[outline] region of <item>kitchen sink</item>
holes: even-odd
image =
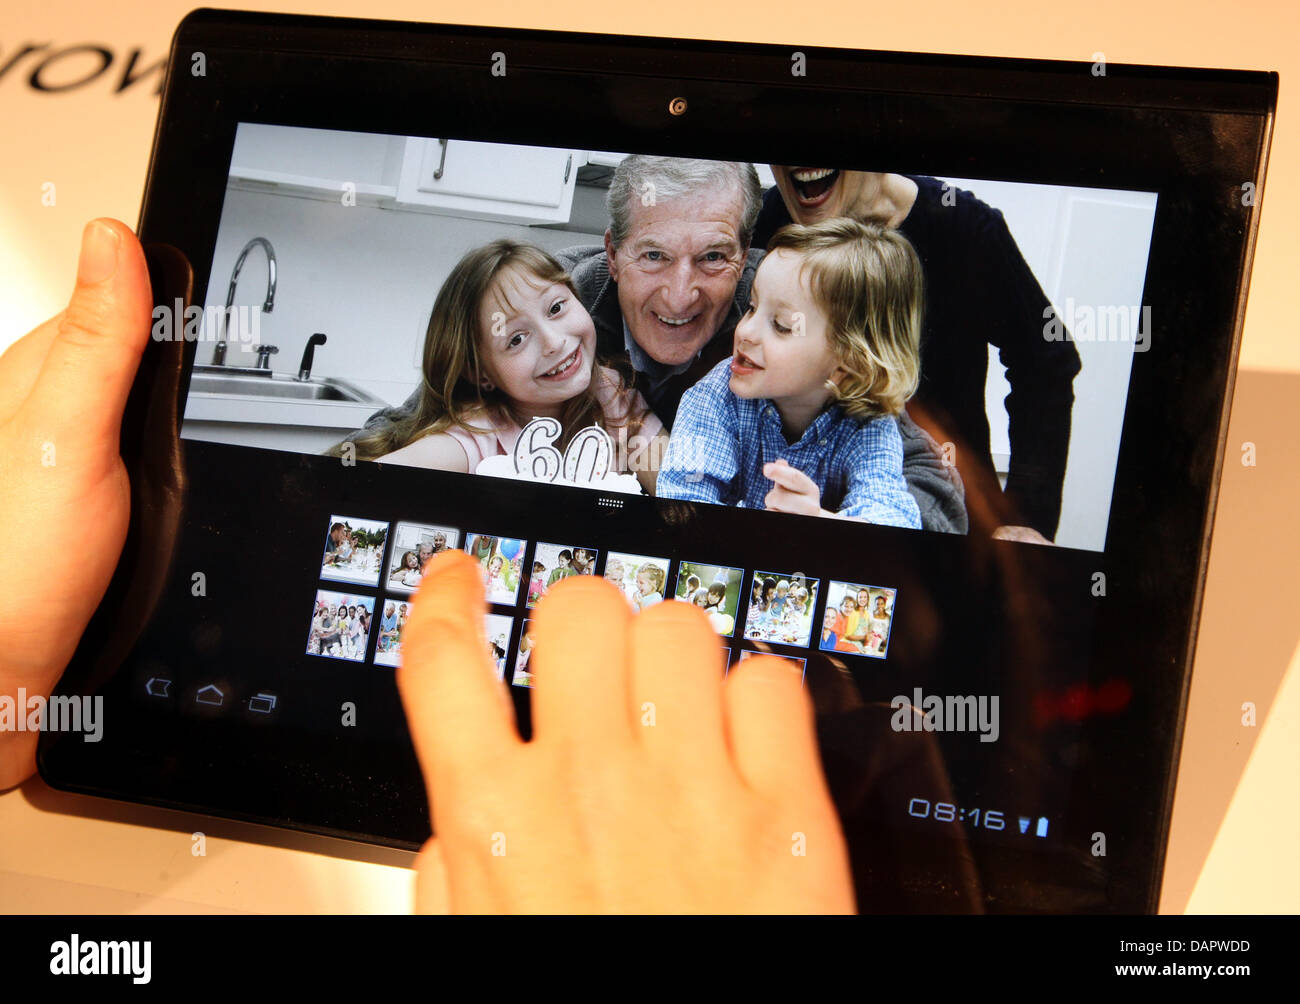
[[[330,402],[345,402],[385,407],[384,401],[345,381],[332,378],[313,378],[304,380],[262,369],[204,365],[198,365],[194,367],[189,394],[215,394]]]

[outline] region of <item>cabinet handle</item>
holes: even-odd
[[[567,158],[563,181],[566,185],[568,183],[573,157],[571,153]]]
[[[438,139],[441,149],[439,165],[432,176],[433,180],[437,181],[441,179],[444,173],[445,163],[447,154],[448,140],[444,139]],[[566,173],[566,182],[567,180],[567,171]]]

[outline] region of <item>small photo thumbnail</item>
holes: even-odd
[[[806,676],[806,659],[802,658],[748,650],[742,650],[739,657],[741,661],[760,655],[770,655],[783,661],[791,664],[791,668],[797,670],[800,674],[802,682]]]
[[[403,637],[413,602],[396,597],[389,597],[384,600],[383,610],[379,622],[379,636],[374,661],[376,665],[395,666],[401,665]],[[502,679],[513,620],[511,616],[488,613],[485,617],[485,635],[487,639],[489,655],[498,679]]]
[[[335,515],[330,517],[324,547],[320,577],[324,579],[374,586],[378,584],[380,566],[389,529],[387,522]]]
[[[808,579],[801,573],[782,573],[755,571],[751,583],[751,592],[746,618],[744,637],[752,641],[763,641],[802,647],[810,645],[814,613],[817,603],[820,579]]]
[[[608,552],[603,576],[618,588],[628,599],[634,610],[639,611],[664,600],[670,564],[669,559],[619,552]]]
[[[580,546],[543,543],[539,542],[535,550],[528,579],[527,607],[531,609],[551,587],[563,579],[575,575],[589,575],[593,574],[599,552],[593,548]]]
[[[532,687],[531,657],[535,642],[535,637],[532,631],[532,619],[524,620],[521,631],[519,645],[511,682],[513,686]]]
[[[735,632],[736,616],[744,575],[743,569],[683,561],[679,567],[674,592],[674,599],[692,603],[704,609],[714,630],[721,636],[730,638]]]
[[[364,660],[374,612],[374,598],[318,589],[312,614],[306,650],[307,654],[359,662]]]
[[[458,530],[445,527],[405,522],[398,522],[393,533],[393,547],[391,551],[384,586],[387,591],[401,595],[412,595],[422,579],[428,562],[435,553],[458,548],[460,535]]]
[[[485,620],[485,633],[489,654],[498,680],[504,680],[508,648],[514,621],[513,616],[488,613]]]
[[[378,638],[374,662],[378,665],[396,666],[400,664],[401,648],[405,627],[410,615],[411,605],[410,601],[390,596],[385,598],[378,621]]]
[[[471,534],[466,537],[465,550],[479,562],[483,574],[488,602],[503,605],[514,605],[517,601],[519,584],[522,577],[523,556],[526,549],[526,542],[515,538],[494,536],[486,534]]]
[[[821,650],[880,658],[886,657],[896,593],[894,588],[865,585],[832,580],[828,586],[826,611],[821,628],[819,646]]]

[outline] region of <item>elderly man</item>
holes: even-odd
[[[682,394],[732,352],[734,329],[748,307],[750,288],[763,251],[749,246],[764,196],[753,164],[635,155],[625,158],[615,170],[607,198],[610,221],[602,246],[580,246],[557,252],[596,328],[598,356],[622,370],[667,428],[671,428]],[[927,529],[966,532],[967,520],[959,477],[939,460],[936,445],[905,415],[900,420],[904,439],[905,473]],[[419,388],[403,405],[376,413],[367,423],[366,429],[413,413],[418,403]]]
[[[608,195],[610,222],[602,249],[573,249],[568,258],[580,292],[591,290],[593,298],[582,297],[596,324],[599,342],[607,358],[626,357],[635,375],[635,384],[667,427],[671,427],[682,394],[732,351],[734,329],[748,304],[749,291],[763,251],[749,248],[752,232],[762,201],[762,189],[751,164],[637,156],[626,158],[615,173]]]

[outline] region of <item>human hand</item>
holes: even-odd
[[[76,285],[67,309],[13,344],[0,358],[0,523],[10,529],[8,555],[0,585],[7,602],[0,604],[0,695],[48,695],[62,673],[111,578],[124,542],[129,513],[129,483],[119,452],[120,424],[127,396],[150,331],[152,296],[143,250],[132,232],[122,222],[102,219],[89,223],[83,235]],[[37,733],[0,732],[0,790],[19,784],[34,771]],[[65,547],[73,557],[67,573],[49,574],[65,560]]]
[[[855,909],[846,848],[820,765],[810,699],[784,661],[762,656],[740,662],[723,683],[718,639],[701,611],[688,603],[662,602],[635,616],[618,590],[598,577],[572,576],[552,587],[532,615],[534,677],[532,742],[520,740],[509,695],[484,654],[484,592],[477,564],[465,553],[439,554],[414,601],[397,679],[428,790],[434,832],[417,861],[416,906],[420,911],[566,913],[844,913]]]
[[[995,529],[992,535],[993,539],[1010,540],[1027,543],[1054,546],[1053,542],[1032,527],[1013,525],[1004,525]]]
[[[820,504],[821,490],[814,481],[801,471],[791,466],[783,458],[763,465],[763,475],[775,483],[775,487],[764,497],[767,510],[817,516],[831,516],[836,515],[823,509]]]

